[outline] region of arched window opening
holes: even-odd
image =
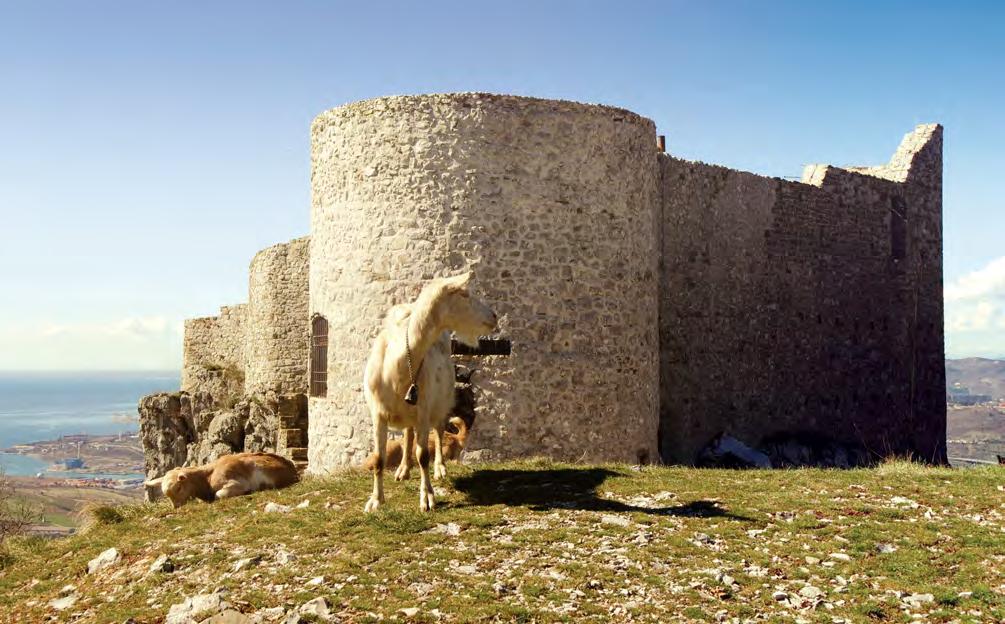
[[[310,377],[310,397],[325,397],[327,392],[328,344],[328,321],[321,315],[313,317],[311,328]]]

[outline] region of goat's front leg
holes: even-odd
[[[368,513],[376,510],[385,502],[383,486],[383,473],[387,456],[386,449],[388,428],[386,419],[378,415],[373,415],[374,442],[378,455],[378,459],[373,476],[373,488],[371,496],[365,506],[364,511]]]
[[[240,482],[236,480],[229,480],[220,489],[215,492],[215,496],[216,500],[238,496],[248,493],[248,489]]]
[[[443,438],[445,426],[443,423],[434,428],[433,437],[435,455],[433,465],[433,480],[439,480],[446,477],[446,471],[443,456]]]
[[[429,413],[420,403],[416,433],[417,438],[416,451],[420,472],[419,499],[419,512],[425,512],[433,510],[435,506],[434,496],[429,473],[430,455],[428,447],[429,431]]]
[[[401,481],[409,479],[411,469],[414,458],[414,448],[415,430],[411,426],[404,429],[404,434],[402,442],[402,459],[395,473],[394,477],[396,481]]]

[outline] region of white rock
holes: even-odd
[[[157,557],[148,569],[149,573],[169,573],[175,571],[175,566],[172,560],[166,554],[162,554]]]
[[[931,594],[910,594],[902,598],[902,600],[912,606],[921,606],[922,604],[934,602],[934,596]]]
[[[317,597],[303,604],[299,610],[301,614],[311,614],[327,622],[331,617],[331,616],[327,599],[323,597]]]
[[[285,614],[285,609],[280,606],[275,607],[260,609],[254,614],[266,622],[274,622],[280,620]]]
[[[310,500],[309,499],[305,499],[295,507],[298,509],[301,509],[308,508],[310,504]]]
[[[72,596],[66,596],[52,600],[48,603],[50,607],[58,611],[64,610],[74,605],[77,600],[76,596],[70,595]]]
[[[198,595],[186,598],[183,602],[171,606],[165,621],[166,624],[191,624],[225,609],[230,605],[223,600],[226,591],[219,590],[213,593]]]
[[[260,618],[253,619],[234,609],[226,609],[201,622],[200,624],[259,624]]]
[[[805,557],[805,562],[809,565],[815,565],[819,563],[820,563],[820,559],[816,557],[808,556]]]
[[[407,618],[411,618],[419,613],[419,608],[413,607],[403,608],[398,611]]]
[[[102,552],[88,563],[88,573],[90,574],[109,567],[113,565],[119,561],[121,557],[116,548],[112,547]]]
[[[455,536],[459,535],[462,529],[458,524],[451,522],[444,524],[442,523],[438,524],[427,531],[429,533],[437,533],[451,536]]]
[[[278,565],[285,566],[291,563],[297,559],[297,556],[293,553],[286,550],[280,547],[276,552],[274,557],[275,561]]]
[[[324,576],[319,576],[313,578],[306,582],[306,586],[316,586],[320,585],[324,583]]]
[[[239,560],[234,564],[232,569],[235,573],[243,570],[257,565],[261,560],[261,556],[255,556],[253,557],[243,558]]]
[[[424,596],[429,594],[433,592],[435,588],[431,583],[423,582],[418,582],[416,583],[412,583],[409,587],[413,592],[420,596]]]
[[[735,583],[735,579],[729,575],[722,575],[720,579],[723,585],[730,586]]]
[[[454,571],[461,574],[469,575],[473,576],[478,574],[479,572],[477,567],[473,565],[462,565],[455,568],[454,567]]]
[[[783,591],[776,591],[772,594],[772,598],[776,601],[780,601],[778,602],[784,601],[788,599],[788,594]]]
[[[891,498],[891,502],[895,505],[908,506],[912,508],[917,508],[921,505],[915,501],[911,499],[905,497],[899,496],[895,496]]]
[[[829,556],[830,559],[839,560],[837,561],[847,562],[851,561],[851,557],[847,554],[843,553],[831,553]]]
[[[274,502],[270,502],[265,505],[264,512],[267,513],[287,513],[291,511],[292,507],[286,505],[282,505]]]
[[[59,593],[61,596],[65,596],[75,592],[76,588],[73,584],[68,584],[61,588]]]
[[[807,585],[799,590],[799,595],[805,598],[812,599],[822,598],[825,594],[825,592],[818,588],[811,585]]]
[[[897,547],[895,545],[886,543],[882,543],[877,545],[877,551],[882,554],[888,554],[897,551]]]
[[[631,525],[631,521],[627,518],[615,515],[609,514],[604,514],[601,518],[601,523],[604,524],[614,525],[623,527],[627,527]]]

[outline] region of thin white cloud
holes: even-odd
[[[967,303],[952,305],[947,315],[947,325],[950,332],[957,332],[986,331],[994,325],[999,327],[1005,322],[1005,318],[996,304],[985,299],[972,304]]]
[[[1005,297],[1005,256],[993,260],[983,267],[959,278],[945,287],[945,298],[946,302],[971,300],[989,297]]]
[[[134,370],[147,369],[168,370],[180,367],[184,323],[176,319],[157,316],[144,317],[124,317],[108,321],[85,323],[44,323],[0,327],[0,369],[15,370],[63,369],[68,370]]]
[[[946,351],[948,357],[999,357],[1005,354],[1005,255],[989,262],[984,266],[947,284],[944,291],[945,307]]]

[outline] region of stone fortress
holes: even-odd
[[[360,463],[371,450],[371,425],[362,395],[362,368],[387,308],[413,299],[428,279],[473,269],[477,291],[500,316],[500,329],[478,349],[454,351],[474,425],[466,455],[486,460],[541,455],[566,460],[691,463],[722,432],[764,450],[780,465],[820,462],[812,453],[826,447],[830,465],[857,464],[894,454],[945,462],[941,191],[942,128],[926,124],[907,134],[889,164],[872,167],[808,166],[798,183],[675,158],[661,149],[653,122],[623,109],[570,102],[474,93],[379,98],[339,107],[318,115],[311,126],[311,236],[263,249],[251,262],[248,302],[185,324],[182,393],[145,397],[140,406],[150,477],[181,463],[198,463],[229,450],[280,449],[317,474]]]

